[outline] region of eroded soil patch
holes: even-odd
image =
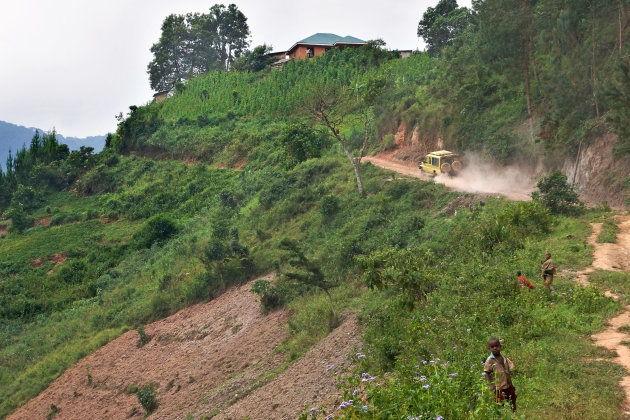
[[[33,227],[38,226],[43,226],[47,228],[50,227],[51,219],[51,217],[47,217],[40,219],[33,222]]]
[[[54,264],[53,268],[46,274],[51,275],[55,267],[60,264],[67,260],[67,255],[64,253],[55,253],[43,259],[39,257],[33,259],[30,264],[32,268],[37,268],[42,267],[45,263],[49,261]]]
[[[323,408],[328,412],[332,411],[333,403],[339,398],[335,376],[348,374],[352,365],[351,355],[359,345],[358,327],[354,314],[350,314],[345,321],[328,336],[316,345],[278,377],[264,386],[256,390],[221,413],[214,419],[221,420],[234,420],[246,418],[289,419],[296,419],[301,412],[308,411],[311,407]]]
[[[58,409],[54,419],[106,419],[143,418],[145,412],[135,394],[126,391],[132,386],[140,387],[151,383],[155,386],[159,405],[150,419],[183,419],[189,414],[197,418],[203,415],[221,415],[217,418],[294,418],[308,405],[324,406],[338,395],[333,375],[340,373],[351,363],[347,356],[359,343],[354,315],[349,315],[344,323],[287,369],[285,356],[276,350],[287,334],[287,311],[277,311],[263,316],[257,297],[251,291],[251,283],[231,289],[213,301],[188,307],[167,318],[145,326],[145,332],[152,340],[138,348],[139,334],[136,330],[129,331],[69,368],[43,392],[10,415],[7,419],[25,419],[46,418],[53,403]]]

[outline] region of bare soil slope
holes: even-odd
[[[359,344],[356,319],[352,314],[325,339],[315,346],[274,380],[225,410],[215,418],[221,420],[240,419],[244,418],[295,419],[299,413],[312,407],[324,408],[330,413],[330,408],[337,399],[335,377],[349,370],[352,364],[350,355]]]
[[[150,416],[156,419],[180,419],[191,413],[196,419],[203,414],[216,414],[236,403],[227,418],[295,418],[307,404],[317,404],[335,397],[337,390],[331,380],[333,372],[320,368],[325,364],[347,365],[347,353],[358,343],[355,324],[352,317],[317,346],[317,351],[311,351],[268,385],[275,373],[284,370],[285,356],[275,350],[285,337],[288,314],[282,310],[264,316],[249,283],[232,289],[213,301],[188,307],[167,318],[146,326],[145,331],[153,339],[142,347],[138,347],[139,335],[135,330],[129,331],[70,368],[35,398],[10,415],[8,419],[44,419],[50,412],[53,404],[58,410],[54,420],[73,419],[110,419],[141,418],[145,415],[136,395],[127,391],[131,385],[140,387],[152,382],[157,390],[158,409]]]

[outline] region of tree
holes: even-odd
[[[323,80],[318,83],[314,83],[305,97],[305,109],[338,141],[351,164],[355,174],[359,195],[364,198],[365,194],[362,182],[360,164],[370,142],[374,137],[374,118],[373,107],[377,98],[384,89],[386,82],[383,77],[375,77],[365,80],[357,79],[352,86],[345,86]]]
[[[435,8],[429,7],[423,15],[423,19],[419,22],[417,32],[418,36],[423,38],[428,46],[427,51],[430,55],[435,56],[447,45],[451,45],[454,39],[463,32],[466,27],[472,22],[472,17],[469,10],[464,7],[459,8],[456,0],[440,0]]]
[[[269,64],[273,63],[276,59],[268,55],[272,51],[272,47],[265,44],[254,47],[253,50],[245,52],[234,60],[231,69],[239,71],[248,71],[257,72],[266,68]]]
[[[540,202],[548,208],[554,214],[576,214],[583,210],[584,204],[580,201],[579,196],[567,181],[567,176],[563,174],[560,170],[556,170],[550,175],[541,179],[537,184],[538,191],[532,192],[532,198]]]
[[[157,91],[164,91],[172,89],[175,83],[183,81],[192,76],[193,70],[190,64],[190,55],[188,52],[187,45],[190,32],[187,21],[185,16],[171,14],[164,21],[161,28],[162,32],[159,42],[150,47],[154,57],[148,66],[151,88]]]
[[[280,249],[289,252],[289,257],[288,262],[291,267],[297,271],[283,273],[288,279],[319,288],[325,292],[329,300],[333,323],[337,322],[337,316],[334,309],[332,297],[329,291],[334,285],[334,284],[326,280],[324,275],[321,270],[318,262],[312,261],[307,258],[301,250],[297,242],[286,238],[279,243]]]
[[[230,4],[227,8],[222,4],[216,4],[210,8],[210,14],[202,27],[207,32],[215,35],[213,45],[215,50],[219,55],[221,63],[225,70],[229,70],[234,58],[238,56],[245,51],[249,44],[247,39],[250,34],[246,16],[239,10],[235,4]]]
[[[610,102],[610,111],[607,119],[612,125],[619,137],[615,149],[615,153],[620,156],[625,155],[630,155],[630,127],[628,123],[630,120],[630,66],[627,62],[618,61],[618,71],[611,82],[606,94]]]
[[[210,14],[190,13],[183,15],[170,14],[163,22],[160,41],[152,46],[153,59],[148,65],[151,87],[157,91],[164,91],[172,89],[176,83],[183,82],[196,75],[217,69],[229,70],[232,61],[244,51],[249,44],[247,38],[250,34],[247,19],[238,9],[236,5],[230,4],[227,8],[221,4],[216,4],[210,8]]]

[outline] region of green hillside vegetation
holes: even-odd
[[[588,221],[601,216],[613,220],[609,209],[565,213],[546,206],[546,201],[518,202],[484,198],[485,206],[474,195],[449,191],[439,184],[402,178],[368,164],[361,164],[365,198],[359,195],[351,166],[329,129],[321,125],[309,102],[316,90],[339,102],[340,134],[355,154],[366,132],[371,153],[385,148],[382,140],[404,123],[410,130],[417,126],[427,136],[442,136],[449,147],[480,152],[496,162],[532,161],[541,152],[549,169],[606,131],[618,134],[616,149],[620,157],[630,150],[624,123],[628,93],[627,36],[617,30],[620,3],[538,1],[535,6],[513,9],[499,0],[476,2],[469,27],[436,52],[400,59],[374,42],[358,49],[332,50],[315,60],[288,63],[282,71],[205,73],[177,86],[173,98],[132,108],[99,155],[87,149],[70,153],[49,133],[16,154],[0,177],[0,224],[10,231],[0,239],[0,416],[4,416],[39,393],[72,364],[129,329],[139,328],[193,303],[211,300],[229,287],[271,272],[280,273],[276,282],[258,287],[266,311],[284,305],[291,313],[288,339],[279,349],[292,362],[338,325],[323,288],[295,280],[284,239],[291,239],[330,287],[334,310],[343,317],[355,311],[364,329],[364,345],[357,357],[359,369],[343,386],[344,408],[334,415],[349,418],[510,418],[514,415],[494,404],[481,373],[489,337],[504,339],[504,351],[517,365],[518,414],[533,418],[616,418],[624,395],[617,384],[624,372],[586,338],[622,308],[596,288],[574,285],[570,273],[591,264]],[[553,295],[541,285],[538,261],[550,250],[562,269]],[[623,289],[622,277],[597,272],[598,283]],[[518,289],[515,272],[519,268],[537,286],[534,291]],[[359,111],[371,114],[373,123],[364,126]],[[526,57],[516,55],[524,42]]]

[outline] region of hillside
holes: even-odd
[[[212,302],[192,306],[160,321],[147,325],[145,331],[151,341],[140,347],[138,331],[129,331],[72,367],[35,398],[7,418],[12,419],[45,418],[54,404],[60,419],[83,419],[88,412],[92,418],[143,418],[144,409],[129,389],[151,383],[158,391],[159,407],[151,417],[171,419],[222,413],[217,418],[243,418],[254,412],[265,418],[295,418],[312,404],[332,405],[338,394],[334,378],[348,366],[347,356],[358,345],[356,326],[351,313],[348,320],[287,370],[284,359],[275,349],[285,339],[287,311],[277,311],[265,316],[251,290],[252,282],[226,292]]]
[[[0,176],[0,416],[78,418],[86,412],[96,417],[243,418],[259,410],[274,417],[397,418],[514,418],[508,408],[496,404],[481,371],[489,337],[501,338],[505,352],[516,364],[513,380],[519,397],[517,414],[530,418],[622,419],[625,395],[618,382],[626,375],[613,354],[595,346],[590,337],[604,330],[608,320],[626,311],[630,273],[593,264],[595,244],[623,242],[630,181],[628,135],[624,121],[630,73],[624,59],[630,41],[623,29],[628,16],[618,2],[605,7],[545,0],[514,10],[499,0],[478,1],[460,35],[434,53],[414,54],[405,60],[374,42],[357,49],[331,50],[315,60],[290,62],[280,71],[218,71],[202,74],[176,86],[174,95],[162,102],[130,107],[100,153],[70,151],[49,134],[35,139]],[[430,150],[455,149],[465,157],[468,173],[459,178],[417,178],[417,160]],[[553,292],[542,283],[540,260],[549,251],[558,267]],[[517,269],[535,285],[534,289],[518,288]],[[603,224],[594,244],[592,223]]]

